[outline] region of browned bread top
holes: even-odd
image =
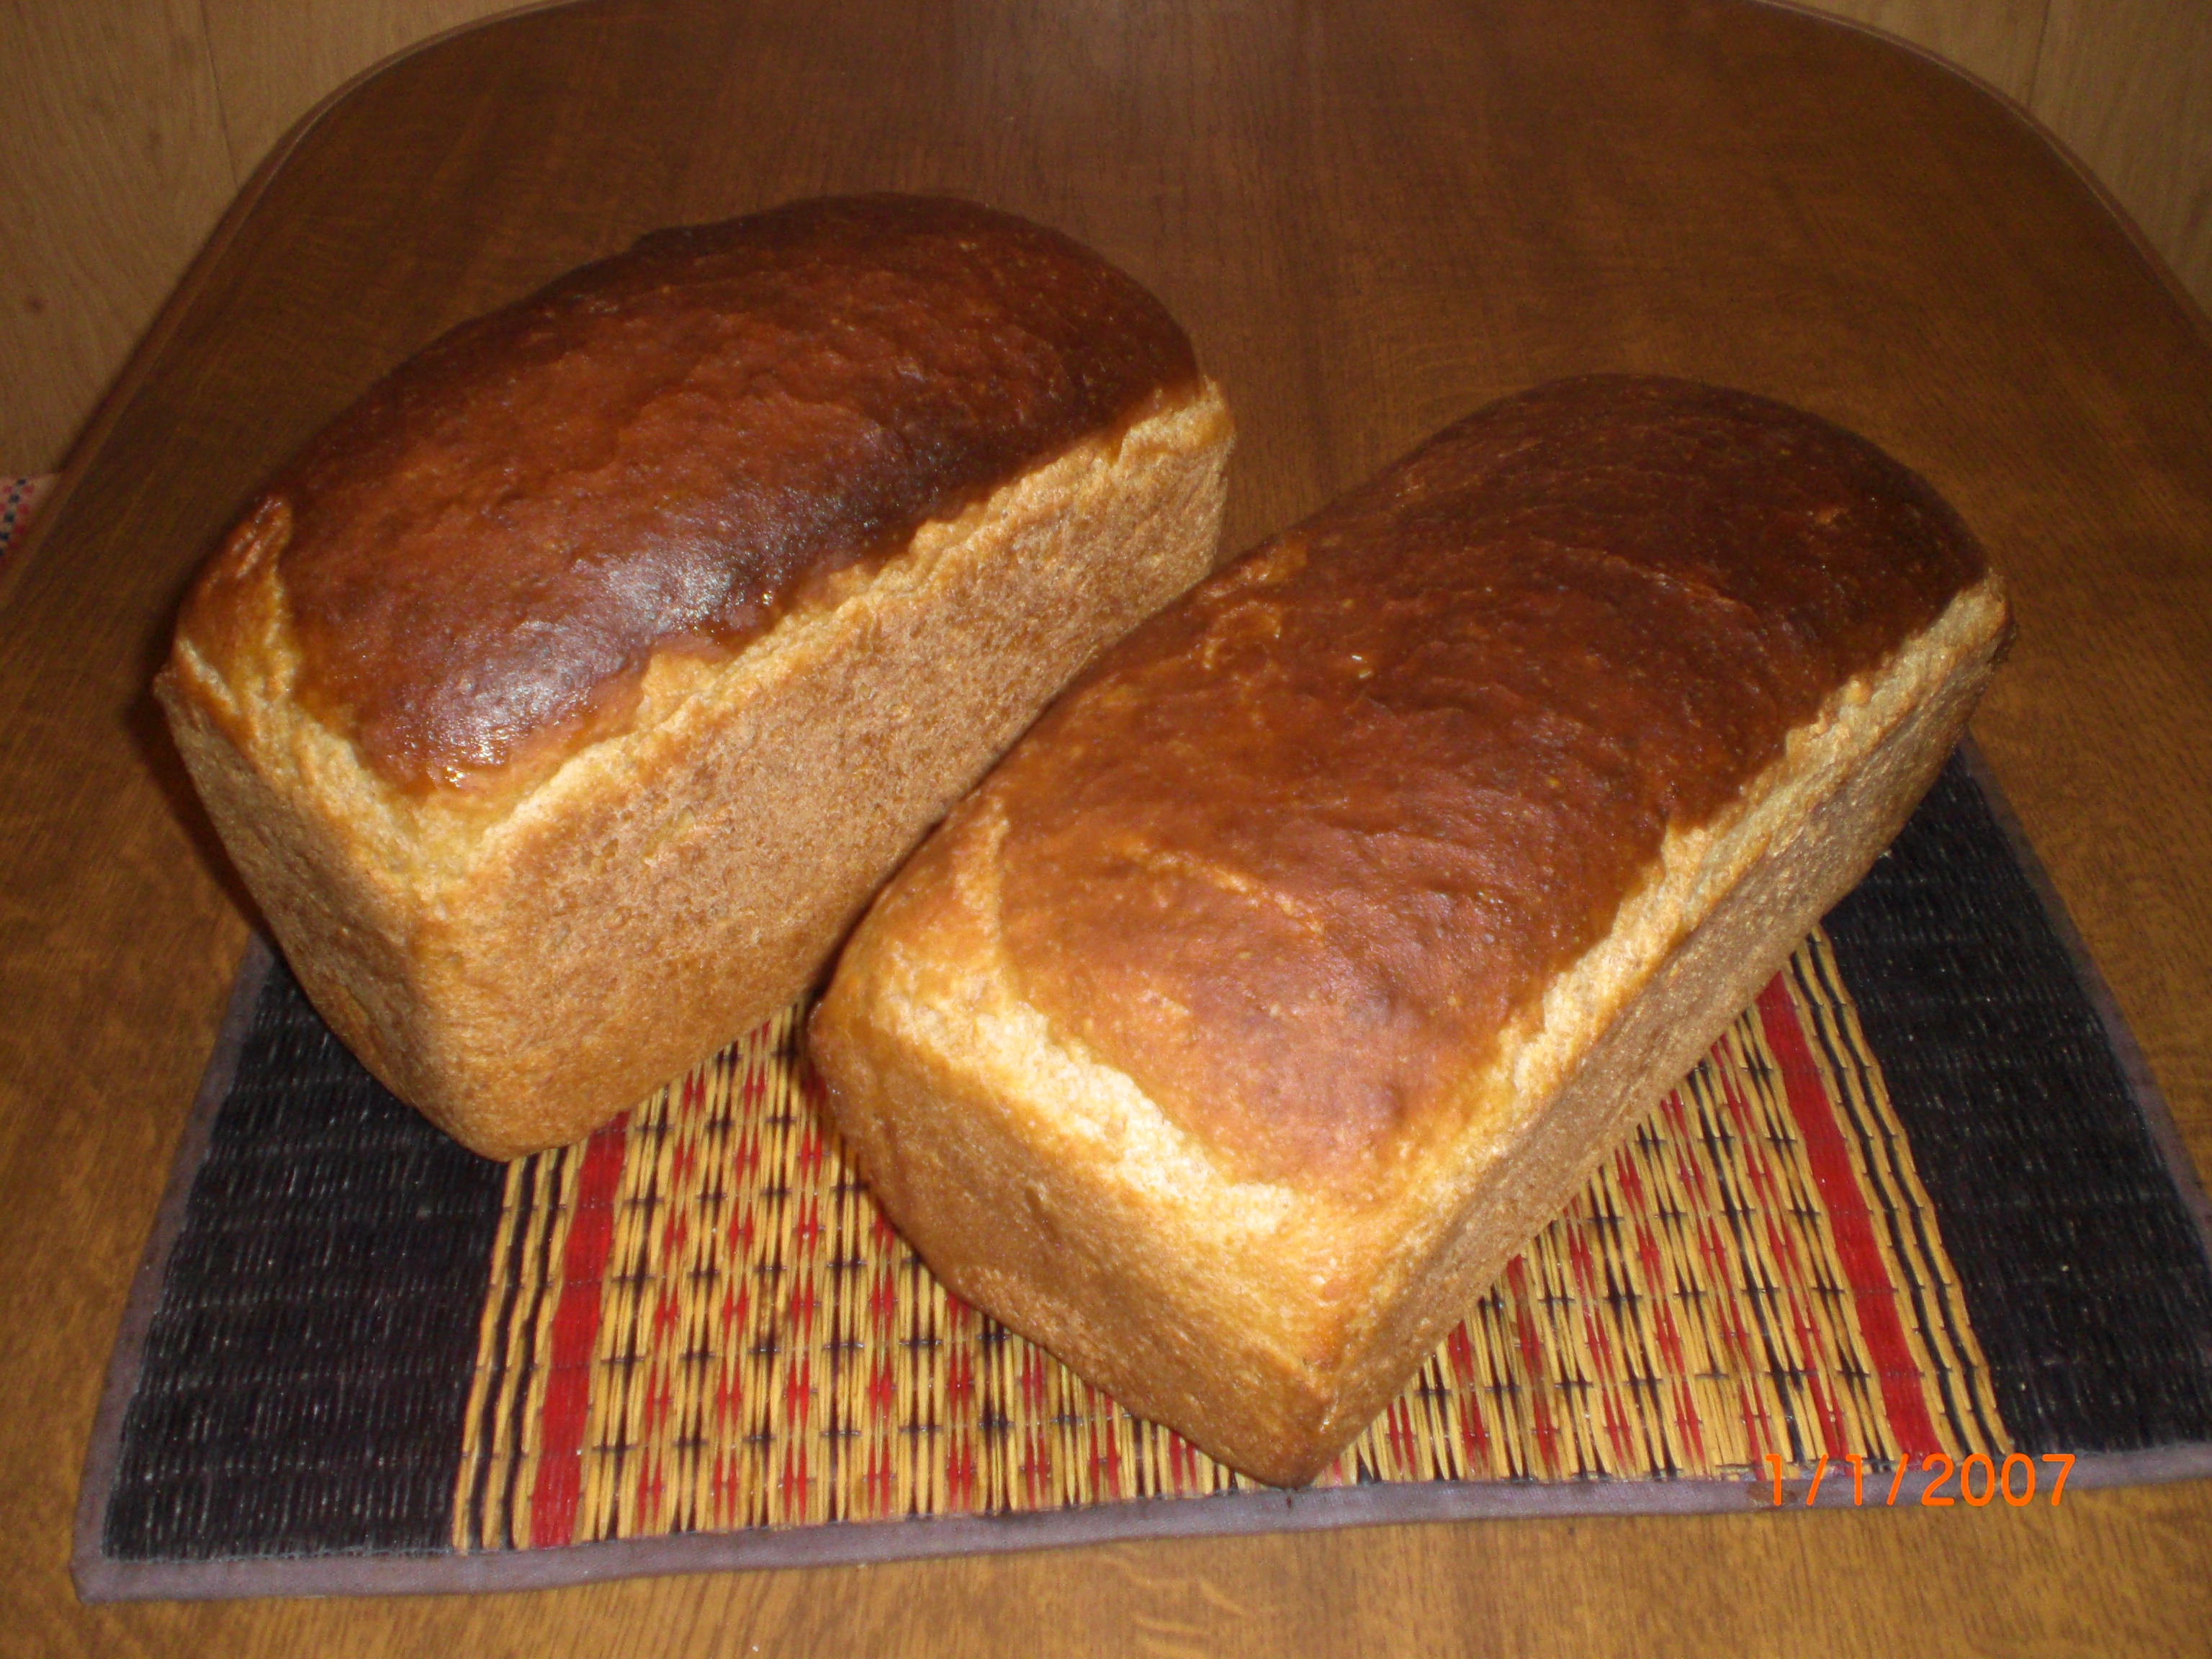
[[[512,773],[622,721],[655,651],[726,654],[836,573],[900,546],[927,520],[948,517],[1085,434],[1124,425],[1198,378],[1190,343],[1164,307],[1135,282],[1064,235],[955,199],[878,196],[800,203],[721,224],[666,231],[446,335],[374,387],[275,477],[195,586],[179,629],[220,672],[264,637],[252,574],[274,557],[299,652],[292,692],[386,782],[414,792]]]
[[[1752,396],[1675,380],[1609,375],[1558,383],[1489,405],[1372,483],[1258,550],[1126,640],[1061,700],[963,811],[1002,821],[1000,925],[1020,995],[1136,1085],[1229,1170],[1249,1178],[1310,1177],[1355,1192],[1448,1125],[1432,1121],[1457,1079],[1486,1064],[1554,975],[1606,935],[1669,833],[1712,820],[1851,677],[1875,668],[1987,569],[1974,538],[1926,483],[1865,441],[1812,416]]]

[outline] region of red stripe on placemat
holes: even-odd
[[[1886,1418],[1901,1454],[1908,1457],[1941,1449],[1920,1389],[1920,1370],[1913,1361],[1894,1303],[1896,1291],[1884,1265],[1846,1144],[1839,1129],[1784,981],[1779,975],[1760,994],[1757,1003],[1765,1043],[1781,1069],[1785,1097],[1827,1216],[1838,1260],[1845,1273],[1877,1375]]]
[[[601,1316],[603,1277],[613,1242],[615,1213],[626,1147],[627,1114],[595,1133],[588,1142],[562,1259],[562,1288],[555,1313],[547,1383],[541,1413],[538,1464],[532,1495],[530,1542],[533,1548],[572,1543],[580,1493],[581,1456],[587,1419],[591,1364]]]

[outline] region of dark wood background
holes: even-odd
[[[0,106],[15,113],[0,126],[0,175],[10,190],[9,232],[0,243],[0,475],[51,471],[241,184],[294,124],[326,95],[382,58],[443,31],[516,9],[513,0],[73,0],[0,9]],[[1806,0],[1814,9],[1873,24],[1971,71],[2037,114],[2124,204],[2202,303],[2212,303],[2212,7],[2186,0]]]
[[[1430,1526],[614,1585],[498,1598],[80,1608],[65,1577],[70,1513],[109,1342],[248,923],[144,690],[186,575],[256,478],[385,368],[447,325],[646,230],[829,190],[955,190],[1035,216],[1097,245],[1158,289],[1185,322],[1240,416],[1230,532],[1239,545],[1304,513],[1477,403],[1549,376],[1607,367],[1683,373],[1790,398],[1866,433],[1931,477],[1982,533],[2014,586],[2021,639],[1974,728],[2144,1047],[2201,1169],[2212,1148],[2212,330],[2089,187],[2019,114],[1939,67],[1844,26],[1723,0],[1376,0],[1365,5],[981,4],[965,0],[772,8],[709,0],[616,0],[512,18],[410,58],[348,97],[248,189],[111,398],[30,549],[0,572],[0,1307],[6,1314],[0,1650],[58,1653],[872,1651],[2178,1651],[2212,1644],[2212,1484],[2069,1495],[2051,1508]]]

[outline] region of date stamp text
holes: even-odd
[[[2007,1506],[2024,1509],[2036,1499],[2040,1476],[2052,1474],[2026,1454],[2013,1453],[1999,1462],[1985,1454],[1974,1454],[1957,1462],[1943,1453],[1930,1453],[1920,1461],[1920,1471],[1936,1477],[1919,1489],[1917,1504],[1924,1507],[1949,1508],[1962,1501],[1970,1508],[1984,1508],[2001,1498]],[[1814,1504],[1833,1462],[1838,1480],[1848,1468],[1854,1508],[1868,1501],[1863,1455],[1853,1454],[1836,1458],[1822,1455],[1802,1499],[1808,1507]],[[2050,1504],[2058,1505],[2075,1459],[2071,1454],[2044,1454],[2039,1462],[2056,1468],[2048,1487]],[[1876,1501],[1895,1507],[1913,1462],[1908,1457],[1899,1459],[1885,1498],[1880,1498],[1879,1474],[1875,1484]],[[1785,1500],[1784,1458],[1770,1452],[1765,1459],[1771,1472],[1772,1505],[1778,1508],[1796,1498],[1793,1491]]]

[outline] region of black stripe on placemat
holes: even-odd
[[[2204,1242],[2080,975],[2076,963],[1962,757],[1954,757],[1893,849],[1829,917],[1826,926],[1933,1206],[2006,1422],[2022,1449],[2119,1453],[2212,1438],[2212,1272]]]
[[[185,1209],[128,1410],[102,1530],[103,1554],[117,1561],[196,1560],[351,1552],[424,1553],[449,1548],[455,1471],[506,1171],[462,1148],[382,1089],[326,1030],[280,960],[270,972]]]

